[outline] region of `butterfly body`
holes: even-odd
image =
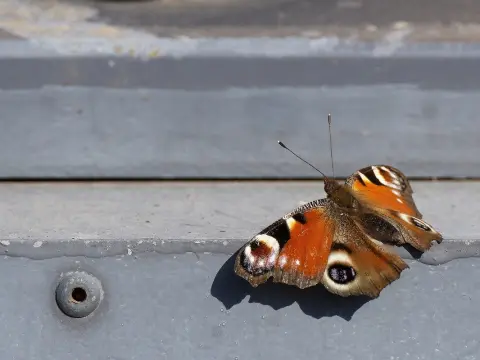
[[[314,200],[297,208],[261,231],[240,249],[235,262],[235,273],[249,281],[252,286],[257,286],[272,277],[274,281],[305,288],[321,283],[331,292],[342,296],[359,295],[377,297],[383,288],[399,277],[401,272],[409,266],[396,254],[388,251],[382,244],[387,243],[398,245],[407,243],[421,251],[427,250],[434,241],[441,242],[442,235],[422,220],[422,216],[416,207],[412,197],[413,192],[405,176],[397,169],[384,165],[376,165],[360,169],[348,178],[344,184],[340,184],[334,180],[326,178],[324,188],[327,195],[325,199]]]

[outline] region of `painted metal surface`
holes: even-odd
[[[295,182],[161,182],[137,182],[7,183],[0,183],[0,240],[23,240],[37,243],[36,250],[40,258],[47,242],[54,249],[58,241],[83,240],[103,240],[110,243],[120,239],[136,242],[149,239],[190,242],[193,249],[204,241],[236,241],[237,246],[268,224],[294,209],[302,203],[325,197],[321,181]],[[449,239],[466,240],[480,239],[480,213],[476,199],[480,197],[480,182],[457,181],[442,182],[412,182],[415,200],[426,221],[439,230]],[[61,251],[67,251],[69,246],[62,246]],[[13,254],[12,243],[8,253]]]
[[[398,250],[410,266],[399,279],[387,287],[376,300],[335,297],[319,287],[301,291],[292,287],[268,284],[254,289],[233,273],[233,253],[250,237],[263,227],[299,204],[324,195],[318,182],[222,183],[161,182],[155,183],[1,183],[0,188],[0,274],[0,286],[5,290],[0,298],[2,333],[0,344],[5,359],[123,359],[151,358],[180,359],[242,359],[247,358],[306,359],[322,355],[323,359],[370,359],[409,358],[430,359],[474,358],[478,353],[478,332],[474,320],[478,314],[479,238],[478,203],[473,201],[480,191],[478,182],[413,182],[416,202],[425,219],[444,233],[446,240],[416,260],[403,249]],[[56,291],[59,281],[72,271],[84,271],[98,278],[103,289],[103,298],[97,309],[85,318],[73,318],[64,314],[57,306]]]
[[[318,288],[301,291],[285,286],[266,285],[255,290],[229,273],[231,266],[222,267],[228,259],[227,255],[211,254],[160,255],[151,253],[98,259],[59,257],[47,260],[32,260],[25,258],[5,258],[0,261],[0,286],[6,290],[0,300],[2,308],[2,336],[0,342],[4,358],[13,359],[100,359],[249,359],[253,358],[282,359],[307,359],[321,355],[322,359],[387,359],[394,358],[443,359],[448,360],[453,358],[474,359],[478,354],[478,330],[473,319],[478,318],[479,284],[479,259],[455,261],[446,265],[430,266],[409,262],[411,268],[403,273],[400,279],[385,289],[379,298],[371,301],[361,298],[339,299]],[[54,297],[55,281],[59,271],[85,268],[101,277],[105,287],[105,299],[91,318],[75,319],[66,316],[56,307]],[[470,280],[465,282],[466,273]]]
[[[276,142],[279,138],[326,172],[330,167],[326,113],[333,113],[334,158],[338,176],[346,176],[367,164],[386,163],[398,167],[409,176],[426,177],[475,177],[480,176],[478,158],[480,139],[476,105],[480,97],[478,90],[420,89],[420,83],[330,86],[276,86],[259,89],[264,85],[255,82],[261,69],[258,63],[246,63],[245,71],[251,75],[236,78],[245,84],[251,81],[252,88],[218,88],[219,79],[214,81],[215,90],[149,89],[116,89],[34,84],[42,89],[3,90],[0,99],[3,117],[0,147],[0,178],[223,178],[305,178],[319,175],[278,147]],[[475,80],[468,69],[478,67],[475,60],[465,64],[461,62],[455,64],[453,72],[448,72],[449,66],[440,71],[449,78],[463,72],[465,81]],[[207,65],[192,61],[190,69],[205,78]],[[109,80],[110,84],[117,82],[124,86],[141,80],[115,76]],[[111,71],[106,60],[97,64],[99,77]],[[308,79],[301,61],[292,67],[300,78]],[[128,73],[147,78],[148,70],[136,72],[134,65]],[[165,69],[181,73],[183,68],[179,63]],[[179,85],[174,77],[165,76],[165,81],[172,80],[171,87]],[[162,79],[162,65],[153,72]],[[203,86],[188,79],[189,87]],[[70,72],[76,73],[76,67],[65,67]]]
[[[427,22],[410,18],[387,25],[375,24],[380,30],[372,37],[361,36],[360,25],[354,21],[344,24],[357,30],[357,36],[348,36],[339,31],[264,37],[254,33],[242,38],[231,35],[219,38],[221,23],[213,26],[214,32],[187,37],[170,37],[155,30],[155,22],[147,15],[160,13],[163,7],[157,1],[139,8],[135,24],[125,24],[127,5],[90,5],[80,2],[29,2],[11,0],[1,4],[5,14],[0,20],[0,26],[5,32],[0,45],[0,104],[2,108],[2,130],[0,134],[0,178],[304,178],[318,175],[276,146],[277,139],[281,139],[326,171],[330,166],[325,118],[328,111],[334,115],[333,134],[337,175],[346,176],[366,164],[387,163],[398,167],[410,177],[480,177],[478,158],[480,139],[476,105],[480,97],[479,49],[474,26],[457,29],[465,38],[453,38],[440,29],[444,37],[419,40],[414,37]],[[340,12],[333,11],[339,25],[346,21],[345,8],[336,3]],[[358,11],[374,6],[368,1]],[[451,18],[462,18],[458,12],[451,12]],[[174,6],[178,15],[183,10]]]
[[[0,100],[2,111],[0,138],[0,178],[45,178],[308,177],[317,175],[277,147],[279,137],[324,170],[330,171],[325,115],[332,111],[336,174],[345,176],[365,164],[384,162],[397,166],[411,176],[479,176],[477,112],[479,96],[477,3],[465,2],[452,8],[447,1],[420,1],[413,11],[400,2],[378,7],[378,0],[280,3],[268,0],[252,14],[251,9],[232,6],[232,2],[205,0],[202,6],[217,6],[217,11],[196,11],[189,0],[127,3],[5,0],[0,3]],[[0,347],[4,359],[259,359],[475,359],[478,354],[478,330],[474,320],[478,317],[480,236],[477,182],[414,182],[415,200],[427,220],[445,234],[446,240],[417,259],[404,249],[396,249],[411,265],[401,278],[386,288],[378,299],[338,298],[317,287],[303,291],[287,286],[267,284],[254,290],[234,274],[231,254],[258,230],[302,202],[323,196],[322,183],[221,183],[215,182],[193,183],[0,183],[0,246],[1,326]],[[59,299],[72,306],[69,292],[83,281],[79,278],[66,278],[74,272],[86,272],[98,278],[102,285],[100,305],[84,318],[72,318],[59,309]],[[237,26],[244,20],[266,27]],[[83,314],[89,312],[96,304],[86,303]],[[439,19],[452,25],[432,24]]]

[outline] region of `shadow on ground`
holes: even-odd
[[[302,290],[296,287],[277,283],[268,282],[256,288],[254,288],[246,281],[238,276],[233,272],[236,253],[226,261],[218,272],[212,284],[211,293],[217,299],[222,302],[227,310],[238,304],[249,294],[249,303],[258,303],[270,306],[276,310],[289,306],[297,302],[300,308],[305,314],[318,319],[324,317],[338,316],[346,320],[350,320],[356,311],[371,299],[363,296],[356,296],[344,298],[333,294],[327,291],[324,287],[320,285]]]

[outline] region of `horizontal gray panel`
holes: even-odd
[[[480,137],[477,114],[480,91],[469,91],[422,89],[420,84],[409,85],[351,85],[314,87],[234,88],[215,90],[120,89],[46,86],[37,90],[10,90],[0,92],[0,105],[2,109],[2,130],[0,134],[0,178],[302,178],[319,176],[315,172],[279,147],[276,140],[282,140],[326,173],[330,174],[330,157],[326,116],[329,111],[333,114],[333,128],[334,158],[337,176],[347,176],[359,168],[370,164],[385,163],[398,167],[409,176],[424,177],[480,177]]]
[[[232,260],[225,254],[192,254],[166,255],[146,253],[134,256],[104,257],[99,259],[62,257],[46,260],[4,257],[0,263],[0,285],[4,291],[1,298],[3,333],[0,342],[3,358],[36,360],[68,358],[73,359],[183,359],[311,359],[319,356],[323,359],[364,359],[381,360],[394,358],[445,359],[474,359],[478,353],[478,327],[474,320],[480,316],[478,304],[480,297],[478,281],[480,274],[478,261],[472,258],[437,266],[428,266],[409,260],[410,269],[403,271],[401,278],[384,289],[379,298],[370,301],[362,297],[342,298],[329,294],[320,286],[301,291],[292,287],[269,284],[254,289],[232,273]],[[58,309],[55,300],[55,287],[60,277],[73,270],[86,270],[101,280],[104,293],[100,305],[88,318],[69,318]]]
[[[148,37],[136,44],[131,57],[122,57],[113,40],[80,38],[70,49],[66,40],[41,42],[5,41],[0,44],[0,104],[2,108],[2,130],[0,134],[0,178],[301,178],[318,176],[312,170],[281,150],[275,143],[280,138],[327,173],[330,167],[326,118],[328,111],[333,114],[334,158],[338,176],[347,176],[358,168],[374,163],[387,163],[398,167],[411,177],[480,177],[478,156],[480,135],[476,113],[480,92],[480,54],[478,44],[423,44],[382,41],[374,43],[351,42],[335,38],[239,39],[200,39],[182,40]],[[80,49],[76,57],[69,51],[74,48]],[[140,59],[132,55],[143,57],[153,52],[153,56]]]
[[[480,64],[480,45],[474,44],[463,48],[461,44],[431,46],[403,46],[398,49],[381,43],[349,43],[326,38],[317,40],[307,39],[281,40],[276,39],[210,40],[193,40],[191,47],[172,40],[157,39],[159,45],[167,52],[161,56],[144,59],[106,55],[100,56],[86,55],[41,57],[40,55],[23,58],[0,58],[0,89],[7,90],[40,89],[49,86],[82,87],[96,87],[122,89],[144,89],[199,91],[205,92],[238,88],[250,91],[258,89],[293,88],[297,89],[334,87],[344,91],[348,99],[348,87],[364,87],[391,86],[393,90],[397,87],[405,86],[427,91],[480,91],[480,74],[476,70]],[[21,48],[31,49],[30,43],[14,42]],[[39,51],[38,47],[30,50]]]
[[[303,290],[283,285],[266,284],[254,289],[233,273],[233,253],[255,232],[304,201],[323,196],[321,184],[314,182],[244,182],[236,183],[202,182],[0,183],[0,255],[0,287],[5,290],[0,301],[5,336],[0,337],[0,345],[5,359],[58,359],[68,354],[68,359],[135,359],[139,357],[150,359],[256,359],[261,357],[281,359],[310,359],[322,354],[322,359],[384,359],[408,357],[426,359],[474,358],[478,351],[478,329],[471,319],[478,317],[479,286],[475,283],[480,274],[477,259],[480,247],[478,203],[470,200],[478,197],[480,182],[412,182],[417,204],[426,219],[445,234],[446,240],[433,248],[416,261],[400,250],[410,267],[373,301],[362,297],[341,298],[328,293],[320,286]],[[66,287],[71,271],[87,271],[101,282],[99,306],[86,318],[69,318],[56,305],[64,292],[55,292],[58,282]],[[98,289],[96,282],[86,282],[87,289]]]
[[[103,240],[112,241],[121,240],[136,241],[143,240],[179,242],[199,242],[192,246],[200,249],[205,245],[217,247],[215,251],[223,251],[238,247],[260,230],[304,202],[324,197],[323,182],[241,182],[237,183],[223,182],[175,182],[27,183],[0,183],[0,240],[24,240],[30,243],[39,242],[35,251],[41,251],[44,243],[73,240]],[[480,204],[472,199],[480,198],[480,182],[453,181],[449,182],[412,182],[415,200],[426,221],[443,233],[445,238],[464,241],[480,239]],[[172,244],[174,250],[183,249]]]

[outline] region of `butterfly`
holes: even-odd
[[[245,279],[255,287],[273,277],[273,281],[296,286],[303,289],[321,283],[329,291],[340,296],[365,295],[375,299],[385,287],[399,278],[402,271],[409,267],[399,255],[388,250],[383,244],[400,245],[408,244],[420,251],[427,251],[434,242],[440,243],[443,239],[441,234],[430,225],[424,221],[413,200],[413,190],[405,175],[399,170],[391,166],[383,165],[374,165],[360,169],[347,178],[344,184],[324,176],[324,187],[327,197],[310,202],[298,207],[261,231],[252,238],[238,251],[235,262],[235,273]]]

